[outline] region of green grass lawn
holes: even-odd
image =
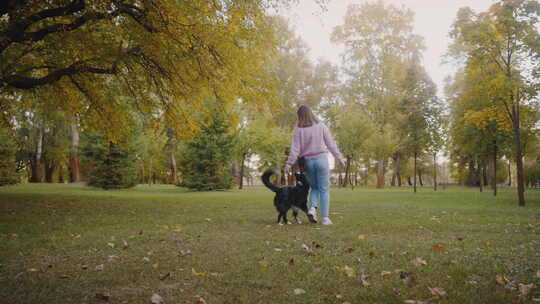
[[[333,189],[331,209],[333,227],[307,223],[279,226],[270,191],[262,187],[220,192],[191,192],[172,186],[140,186],[132,190],[102,191],[79,185],[38,185],[0,187],[0,303],[106,303],[105,299],[95,294],[109,295],[108,303],[149,303],[153,293],[159,294],[166,303],[197,303],[201,297],[209,304],[224,303],[403,303],[407,300],[428,301],[432,303],[534,303],[540,296],[540,191],[527,191],[527,207],[517,207],[514,189],[503,189],[495,199],[489,192],[479,193],[476,189],[452,188],[435,192],[427,188],[414,195],[409,189]],[[497,284],[497,274],[517,284],[535,284],[531,299],[518,298],[519,292]],[[443,288],[447,296],[433,296],[429,287]],[[418,257],[428,265],[414,265]],[[363,276],[370,286],[364,286],[359,278]],[[302,249],[304,243],[312,252]]]

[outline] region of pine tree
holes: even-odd
[[[177,185],[200,191],[223,189],[231,189],[233,182],[230,167],[233,155],[233,150],[235,143],[235,136],[229,130],[230,125],[223,112],[218,109],[212,109],[210,113],[211,117],[206,120],[205,124],[201,129],[185,146],[182,164],[183,181]]]
[[[105,190],[112,189],[130,188],[136,185],[138,180],[136,169],[136,148],[132,136],[127,137],[120,141],[116,142],[109,141],[105,136],[93,134],[89,135],[85,135],[86,142],[83,148],[83,154],[93,165],[95,170],[89,175],[88,185],[105,189]]]
[[[0,128],[0,186],[15,184],[19,182],[19,176],[17,172],[16,153],[16,146],[14,141],[10,137],[6,131]]]

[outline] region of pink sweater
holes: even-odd
[[[343,161],[344,159],[331,135],[330,131],[326,125],[322,123],[319,123],[312,126],[303,128],[295,127],[292,140],[290,153],[286,163],[286,167],[290,168],[299,157],[312,158],[319,156],[330,151],[337,160]]]

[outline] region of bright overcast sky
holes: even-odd
[[[459,8],[467,6],[478,12],[487,10],[494,1],[490,0],[385,0],[385,2],[400,6],[403,5],[415,12],[415,33],[424,37],[427,49],[424,54],[424,64],[428,72],[437,85],[440,97],[443,93],[444,79],[454,71],[451,66],[442,64],[442,57],[446,52],[450,41],[448,34]],[[296,32],[310,47],[310,54],[313,59],[322,58],[330,61],[336,64],[340,63],[339,54],[341,50],[330,42],[330,37],[333,27],[342,24],[347,5],[367,2],[367,0],[329,0],[326,13],[322,11],[313,0],[299,0],[299,4],[292,8],[286,15],[289,19]]]

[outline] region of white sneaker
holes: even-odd
[[[308,217],[308,218],[311,223],[317,223],[317,213],[316,208],[312,207],[310,208],[309,209],[307,213]]]
[[[322,221],[322,225],[333,225],[333,223],[330,219],[329,217],[323,217]]]

